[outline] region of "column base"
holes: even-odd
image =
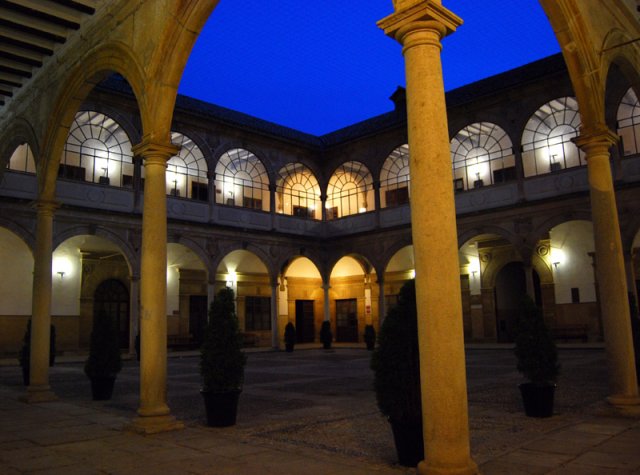
[[[480,473],[478,466],[473,460],[469,459],[466,466],[458,467],[431,466],[426,460],[419,462],[416,472],[419,475],[475,475]]]
[[[623,416],[632,417],[640,417],[640,397],[636,396],[617,396],[608,396],[606,400],[616,413]]]
[[[59,400],[54,392],[50,388],[47,384],[46,386],[28,386],[26,394],[19,396],[19,401],[24,402],[29,404],[38,403],[50,402]]]
[[[126,425],[124,429],[133,432],[144,435],[156,434],[157,433],[184,429],[184,424],[171,415],[162,415],[158,416],[138,416],[130,423]]]

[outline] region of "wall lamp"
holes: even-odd
[[[554,269],[557,270],[560,263],[559,261],[555,261],[557,262],[553,262]]]
[[[56,273],[60,276],[60,280],[63,280],[65,273],[64,271],[59,271]]]

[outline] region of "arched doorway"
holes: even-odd
[[[121,348],[128,348],[129,344],[129,293],[125,285],[116,279],[107,279],[98,285],[94,295],[94,319],[107,317],[114,319],[117,323],[119,344]]]
[[[518,314],[522,299],[527,294],[525,270],[522,262],[510,262],[503,267],[496,276],[495,287],[495,299],[497,334],[497,338],[498,342],[513,342],[515,334],[515,327]],[[532,269],[536,305],[540,306],[541,302],[540,280],[536,271]]]

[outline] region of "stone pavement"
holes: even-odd
[[[61,362],[51,369],[51,384],[60,401],[30,406],[17,400],[24,391],[18,366],[0,366],[0,474],[235,474],[256,473],[299,474],[401,474],[415,471],[396,465],[390,430],[376,408],[366,350],[341,348],[328,351],[312,349],[287,354],[283,352],[251,353],[236,427],[221,429],[207,428],[203,423],[204,414],[198,391],[197,357],[183,355],[169,359],[169,404],[174,415],[185,422],[185,430],[142,437],[121,429],[136,414],[138,369],[136,362],[127,361],[116,385],[113,401],[92,402],[81,362]],[[519,379],[510,350],[471,349],[467,353],[472,454],[484,474],[640,474],[640,420],[614,416],[602,399],[606,392],[606,370],[602,349],[560,350],[563,369],[559,383],[555,415],[548,419],[533,419],[523,416],[516,387]]]

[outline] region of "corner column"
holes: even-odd
[[[596,270],[609,374],[609,391],[608,402],[622,412],[640,412],[640,402],[635,365],[625,267],[615,195],[610,164],[610,149],[618,140],[617,136],[604,127],[600,129],[583,133],[574,141],[586,154],[597,265]]]
[[[270,308],[271,314],[272,342],[272,348],[277,349],[279,348],[278,325],[278,311],[279,307],[278,302],[278,297],[279,285],[277,276],[272,278],[271,291],[271,304]]]
[[[330,298],[329,291],[331,287],[330,287],[329,283],[325,283],[322,285],[323,291],[324,300],[323,315],[323,320],[326,321],[330,321]]]
[[[27,390],[27,394],[21,398],[24,402],[33,403],[52,401],[58,399],[49,386],[49,360],[52,291],[52,253],[53,217],[59,203],[51,201],[40,200],[34,203],[36,210],[36,240],[34,260],[33,288],[32,299],[31,345],[30,354],[30,384]]]
[[[141,344],[140,367],[140,405],[137,416],[130,425],[132,430],[147,434],[178,429],[184,426],[170,415],[170,410],[166,402],[167,355],[166,281],[167,251],[166,176],[166,164],[169,158],[178,152],[180,148],[168,143],[157,143],[145,139],[142,143],[134,147],[134,154],[142,156],[144,161],[145,175],[142,234],[140,290],[140,336]]]
[[[466,377],[456,221],[444,88],[440,55],[442,38],[455,30],[463,21],[435,1],[395,0],[396,13],[380,21],[379,26],[402,44],[406,67],[408,130],[410,157],[410,177],[413,190],[421,190],[411,196],[412,233],[416,272],[416,284],[425,460],[418,464],[418,474],[476,474],[478,469],[470,454]]]

